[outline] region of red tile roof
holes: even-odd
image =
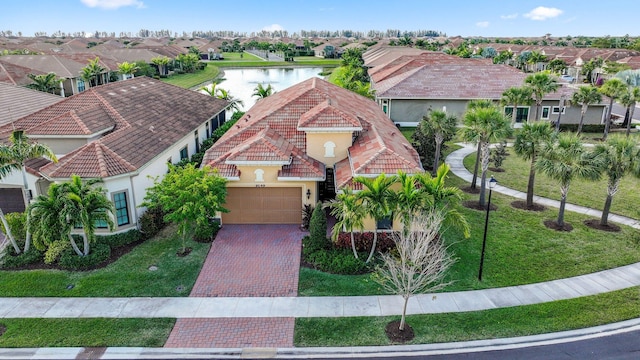
[[[283,159],[283,155],[291,156],[291,164],[283,166],[278,175],[281,178],[320,180],[325,176],[324,164],[308,156],[305,129],[312,131],[319,128],[350,129],[358,127],[362,131],[346,130],[354,132],[355,138],[353,144],[349,149],[349,157],[336,164],[336,185],[341,186],[350,182],[353,177],[358,175],[373,176],[383,173],[391,174],[401,170],[411,173],[423,172],[418,155],[387,116],[383,113],[376,103],[352,92],[336,86],[318,78],[312,78],[261,100],[255,105],[217,142],[206,153],[203,162],[219,170],[226,177],[236,177],[240,175],[234,164],[234,159],[240,158],[242,150],[249,153],[242,158],[249,159],[264,158],[265,154],[258,154],[256,150],[273,152],[267,158]],[[279,148],[269,150],[265,144]]]
[[[88,178],[113,176],[128,173],[139,169],[181,139],[190,134],[205,122],[225,109],[228,105],[226,101],[215,98],[144,77],[140,77],[91,88],[5,126],[0,127],[0,137],[5,136],[15,128],[24,130],[29,135],[58,135],[62,139],[67,135],[85,137],[89,141],[91,134],[108,131],[105,135],[89,143],[62,157],[57,164],[50,163],[39,170],[48,178],[65,178],[73,174]]]

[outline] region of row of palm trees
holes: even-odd
[[[444,212],[446,225],[458,227],[463,231],[465,237],[469,237],[469,227],[464,217],[457,210],[455,206],[461,199],[461,193],[459,189],[445,186],[445,180],[449,171],[448,165],[444,164],[439,167],[435,177],[428,173],[422,173],[411,175],[402,172],[389,176],[382,174],[374,178],[360,176],[353,178],[354,182],[362,186],[362,190],[355,191],[348,187],[343,188],[334,198],[323,205],[330,209],[330,214],[337,219],[332,231],[332,236],[335,241],[340,232],[345,231],[350,232],[352,251],[358,259],[353,232],[364,228],[364,222],[365,218],[373,219],[376,223],[390,217],[401,221],[403,231],[408,231],[412,217],[420,213],[436,208]],[[371,260],[375,252],[379,229],[374,232],[373,243],[366,262]]]

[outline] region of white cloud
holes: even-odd
[[[506,20],[516,19],[518,17],[518,13],[513,13],[515,14],[501,15],[500,18]]]
[[[480,21],[482,22],[478,22],[477,21],[476,26],[481,28],[485,28],[489,27],[490,23],[487,21]]]
[[[138,8],[144,8],[145,6],[143,2],[138,0],[81,0],[82,3],[87,6],[93,8],[97,7],[103,9],[113,10],[117,9],[121,7],[134,6]]]
[[[533,20],[539,21],[543,21],[548,19],[557,17],[563,13],[563,11],[559,9],[555,8],[551,8],[539,6],[523,16]]]
[[[281,25],[277,24],[271,24],[273,25],[269,25],[262,28],[263,31],[269,31],[271,32],[276,31],[280,31],[285,30]]]

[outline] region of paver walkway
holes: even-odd
[[[211,298],[220,297],[226,299],[230,297],[293,297],[297,294],[301,247],[301,239],[305,234],[295,225],[225,225],[219,232],[189,297]],[[293,334],[295,319],[291,317],[238,317],[218,316],[222,309],[226,315],[233,314],[233,303],[219,304],[210,312],[205,307],[191,318],[179,318],[176,323],[164,347],[194,348],[229,347],[282,347],[293,346]],[[195,309],[191,305],[184,304],[188,308]]]

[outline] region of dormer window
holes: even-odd
[[[324,144],[325,152],[324,156],[327,157],[335,157],[335,150],[336,144],[331,141],[328,141]]]

